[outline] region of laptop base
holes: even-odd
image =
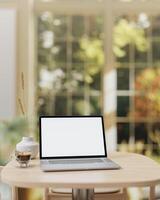
[[[40,164],[42,171],[47,171],[45,172],[54,171],[71,171],[88,170],[96,170],[113,169],[120,169],[120,166],[114,162],[107,158],[98,158],[100,159],[95,158],[97,159],[69,159],[65,160],[65,159],[58,161],[60,160],[42,160],[41,159]],[[99,162],[96,161],[99,160]],[[95,163],[94,161],[95,160]]]

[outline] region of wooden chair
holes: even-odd
[[[99,188],[95,189],[95,200],[104,200],[108,199],[113,200],[127,200],[127,190],[125,189],[118,189],[120,188],[115,189],[109,188],[111,189],[105,188]],[[62,189],[46,188],[44,194],[44,199],[47,200],[71,200],[72,195],[71,192],[72,192],[71,189]]]

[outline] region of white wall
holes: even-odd
[[[15,115],[16,105],[16,11],[12,9],[0,9],[0,120],[12,117]]]

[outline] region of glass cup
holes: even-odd
[[[20,165],[20,167],[28,167],[28,164],[31,158],[31,152],[29,151],[19,152],[21,151],[15,151],[15,156],[16,160]]]

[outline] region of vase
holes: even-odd
[[[38,153],[39,146],[37,142],[34,141],[33,137],[22,137],[22,139],[16,146],[16,150],[20,152],[30,151],[31,152],[31,156],[32,160],[34,157],[35,159]]]

